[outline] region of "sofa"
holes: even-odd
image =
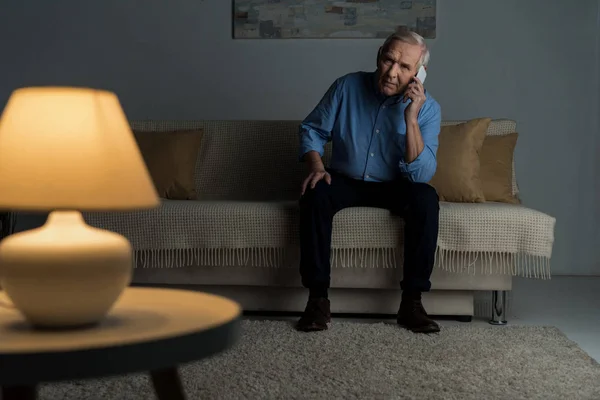
[[[120,233],[130,240],[134,251],[133,285],[172,286],[197,289],[226,296],[240,302],[246,311],[265,312],[301,312],[306,304],[307,292],[301,285],[299,273],[298,204],[301,183],[306,175],[305,166],[297,160],[299,121],[168,121],[143,120],[130,122],[133,132],[151,135],[158,132],[199,131],[202,136],[193,171],[195,196],[188,199],[162,198],[160,207],[154,209],[122,212],[85,212],[84,217],[90,225]],[[449,316],[468,321],[477,311],[475,300],[479,298],[492,323],[505,324],[507,301],[515,275],[536,279],[547,279],[551,277],[550,262],[554,238],[555,218],[521,204],[520,200],[513,203],[440,201],[440,228],[431,291],[423,295],[423,303],[430,315]],[[332,312],[347,314],[396,314],[400,300],[399,284],[402,274],[403,220],[382,209],[358,207],[344,210],[335,216],[332,243],[332,287],[330,293]],[[504,119],[490,121],[486,136],[504,135],[516,131],[516,122]],[[512,195],[518,198],[519,189],[513,160],[511,182]],[[328,144],[324,156],[325,165],[332,154]],[[442,126],[452,126],[465,121],[443,121]]]

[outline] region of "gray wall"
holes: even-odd
[[[0,106],[4,104],[13,88],[25,85],[48,84],[84,85],[116,90],[130,118],[233,119],[301,119],[308,113],[335,77],[354,70],[373,70],[379,41],[363,40],[232,41],[230,31],[231,0],[172,0],[168,2],[111,0],[83,1],[3,1],[0,7],[0,45],[3,50],[0,65]],[[518,177],[525,204],[557,217],[553,266],[555,274],[600,274],[599,193],[598,113],[600,109],[599,94],[598,0],[569,0],[438,0],[439,36],[430,42],[433,57],[426,86],[441,103],[445,120],[486,116],[518,120],[520,137],[516,153]]]
[[[596,212],[596,219],[594,220],[596,228],[595,241],[596,256],[595,259],[596,265],[593,271],[597,274],[600,273],[600,0],[598,0],[598,4],[596,29],[596,80],[598,109],[596,113],[596,133],[594,136],[596,140],[596,166],[595,170],[596,174],[594,180],[596,187],[594,199],[595,205],[594,209]]]

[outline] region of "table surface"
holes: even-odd
[[[164,368],[203,358],[223,350],[232,345],[237,340],[241,308],[237,303],[224,297],[193,291],[158,288],[130,288],[126,289],[105,319],[96,326],[69,330],[36,330],[31,328],[17,310],[12,307],[5,293],[0,291],[0,363],[4,372],[0,376],[0,384],[24,384],[52,380],[73,379]]]

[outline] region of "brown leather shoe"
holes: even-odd
[[[397,323],[401,326],[416,333],[436,333],[440,331],[440,328],[438,324],[430,318],[425,310],[419,297],[404,297],[402,300],[397,316]]]
[[[308,300],[304,313],[296,325],[296,330],[307,332],[316,331],[320,331],[328,329],[328,325],[327,324],[331,322],[330,305],[330,301],[325,298],[314,298]]]

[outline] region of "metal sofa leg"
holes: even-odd
[[[492,313],[491,320],[488,322],[493,325],[507,325],[506,316],[507,291],[492,291]]]

